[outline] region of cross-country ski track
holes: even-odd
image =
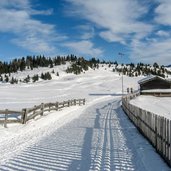
[[[19,152],[11,147],[11,152],[16,153],[10,158],[2,162],[0,157],[0,170],[4,171],[17,170],[21,171],[28,170],[39,171],[46,170],[63,171],[67,170],[72,171],[86,171],[90,170],[95,171],[101,170],[102,171],[133,171],[131,170],[140,171],[165,171],[170,170],[169,168],[151,146],[138,131],[123,112],[121,106],[120,97],[110,97],[110,99],[94,103],[91,105],[87,105],[84,110],[80,111],[81,106],[78,110],[74,110],[73,114],[78,115],[77,117],[72,120],[68,120],[65,124],[56,129],[50,129],[50,125],[48,134],[41,137],[38,141],[34,141],[22,149],[22,142],[17,144],[17,149],[21,149]],[[59,121],[52,123],[53,128]],[[26,140],[33,138],[29,134]],[[43,134],[43,130],[39,129],[40,134]],[[35,130],[35,136],[39,136],[36,132]],[[65,119],[67,120],[67,114]]]

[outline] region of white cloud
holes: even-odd
[[[73,4],[74,6],[72,9],[72,14],[74,15],[81,16],[85,18],[95,24],[96,26],[101,28],[105,30],[100,33],[100,36],[108,41],[115,42],[125,43],[126,42],[128,37],[133,34],[140,38],[141,38],[149,33],[153,29],[153,25],[147,24],[143,22],[138,21],[140,17],[141,17],[147,13],[148,9],[147,7],[140,4],[135,0],[130,1],[126,0],[108,0],[107,2],[103,0],[93,0],[95,1],[89,0],[84,1],[76,0],[66,0],[69,2]],[[109,38],[110,36],[108,35],[112,35],[113,39]]]
[[[160,24],[167,25],[171,25],[171,19],[170,15],[171,11],[171,1],[169,0],[157,0],[159,3],[158,7],[155,9],[156,16],[155,17],[155,21]]]
[[[3,8],[10,8],[12,7],[16,8],[20,8],[25,9],[30,8],[30,4],[29,0],[0,0],[0,7]]]
[[[35,36],[30,37],[26,36],[26,37],[18,39],[13,39],[12,42],[28,50],[33,52],[46,54],[53,53],[53,52],[55,49],[56,48],[52,45],[50,44],[52,43],[47,40],[46,42],[44,39],[40,39]]]
[[[170,32],[166,31],[161,28],[161,24],[167,25],[171,25],[171,19],[170,15],[171,9],[171,0],[156,0],[151,2],[147,1],[131,0],[106,0],[108,1],[100,0],[88,0],[84,1],[76,0],[65,0],[72,4],[72,15],[78,16],[83,18],[94,24],[99,31],[99,36],[105,40],[109,42],[115,42],[123,44],[129,51],[130,56],[132,61],[151,63],[158,62],[162,64],[166,64],[170,61],[171,57],[171,46],[170,48],[171,41]],[[142,17],[148,17],[149,13],[153,11],[152,8],[152,4],[158,5],[153,14],[154,18],[149,18],[147,19]]]
[[[95,36],[95,32],[94,27],[89,24],[83,24],[85,25],[80,25],[76,26],[77,33],[77,35],[79,31],[80,35],[79,38],[83,40],[86,40],[91,39]]]
[[[52,13],[52,11],[50,10],[40,11],[32,9],[31,5],[29,0],[1,0],[0,3],[0,17],[1,15],[0,24],[0,32],[9,32],[14,34],[15,38],[11,40],[11,42],[32,52],[41,53],[45,53],[43,52],[49,53],[47,52],[52,53],[55,48],[52,42],[58,41],[67,38],[64,36],[60,36],[60,35],[56,33],[55,26],[51,24],[46,24],[38,20],[32,18],[32,15],[39,15],[37,14],[45,15],[43,14],[48,15]]]
[[[98,57],[102,55],[103,54],[103,50],[99,49],[100,48],[95,48],[92,42],[88,40],[84,40],[80,41],[74,42],[69,42],[62,44],[66,47],[70,48],[73,52],[74,53],[80,55],[89,55],[94,57]]]
[[[170,35],[170,33],[162,30],[158,30],[156,33],[157,36],[164,37],[169,37]]]
[[[131,58],[133,61],[140,62],[151,63],[157,62],[164,65],[170,64],[171,56],[171,45],[170,47],[171,42],[171,38],[167,38],[169,39],[158,40],[154,41],[153,38],[151,41],[145,42],[139,41],[137,40],[132,42],[132,47]]]
[[[100,33],[100,36],[106,40],[106,41],[111,42],[120,42],[122,44],[126,44],[126,42],[124,36],[119,34],[120,33],[117,34],[110,31],[104,31]]]

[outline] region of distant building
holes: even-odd
[[[149,76],[143,79],[138,82],[140,87],[140,93],[144,95],[148,95],[163,96],[171,96],[171,81],[158,76]]]

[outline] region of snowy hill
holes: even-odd
[[[69,73],[73,73],[77,75],[85,72],[92,69],[99,69],[99,67],[104,67],[105,69],[110,68],[114,72],[125,75],[131,77],[144,76],[151,75],[157,75],[163,77],[170,77],[171,73],[170,68],[165,67],[161,66],[156,63],[152,65],[140,63],[134,64],[135,63],[125,64],[119,64],[115,61],[116,62],[109,62],[103,61],[103,62],[98,59],[92,58],[88,60],[81,57],[77,57],[73,55],[69,55],[61,57],[60,56],[53,58],[41,56],[27,56],[25,59],[24,57],[20,59],[15,59],[9,62],[0,62],[0,83],[9,83],[13,84],[24,83],[30,83],[45,80],[57,79],[59,75],[65,73],[63,72]]]
[[[4,170],[79,170],[87,171],[88,170],[154,170],[158,171],[163,170],[169,170],[168,167],[155,152],[151,145],[142,137],[131,123],[121,109],[122,75],[117,72],[113,72],[114,65],[109,67],[104,64],[100,64],[98,69],[91,69],[78,75],[65,72],[67,65],[63,65],[54,67],[55,72],[59,72],[59,76],[53,75],[51,80],[40,80],[36,82],[13,84],[6,83],[0,85],[0,109],[20,109],[34,106],[43,102],[53,102],[79,98],[86,98],[86,106],[75,106],[64,109],[60,111],[52,111],[49,113],[29,121],[26,125],[18,124],[8,124],[8,129],[0,125],[0,167]],[[123,75],[124,93],[128,87],[135,90],[139,87],[137,82],[144,76],[132,77]],[[43,72],[50,72],[52,68],[46,67],[14,73],[13,76],[20,78],[24,78],[29,73],[30,75],[39,74]]]
[[[7,84],[0,84],[1,88],[0,97],[0,109],[19,109],[27,107],[32,107],[43,102],[53,102],[71,99],[78,98],[85,98],[90,102],[97,99],[104,98],[107,96],[121,95],[121,76],[117,73],[113,72],[113,67],[108,68],[107,66],[100,67],[96,70],[90,69],[84,73],[82,73],[79,75],[71,74],[67,74],[65,71],[68,65],[62,65],[53,68],[54,72],[59,72],[59,76],[53,75],[52,73],[52,80],[44,81],[46,80],[39,80],[38,82],[32,83]],[[12,74],[14,76],[20,79],[24,78],[27,74],[34,75],[35,73],[40,74],[43,72],[51,71],[52,68],[39,68],[34,70],[24,71]],[[137,89],[137,81],[142,77],[136,77],[130,78],[124,75],[124,80],[126,84],[124,86],[125,91],[128,86]]]

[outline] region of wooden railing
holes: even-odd
[[[24,124],[28,121],[35,118],[37,115],[43,116],[44,112],[49,112],[53,110],[55,110],[57,111],[65,107],[68,107],[78,105],[85,105],[85,99],[73,99],[75,100],[70,100],[61,102],[51,103],[43,103],[37,106],[35,106],[32,108],[26,108],[21,110],[23,111],[14,111],[6,109],[7,110],[0,110],[0,124],[3,124],[6,128],[8,123],[20,123]],[[15,119],[10,115],[16,115],[17,117]]]
[[[171,120],[170,120],[166,118],[142,109],[129,103],[130,101],[130,99],[134,98],[139,94],[131,94],[133,95],[128,95],[122,98],[122,107],[125,112],[129,118],[143,135],[146,137],[156,150],[167,163],[171,168]]]

